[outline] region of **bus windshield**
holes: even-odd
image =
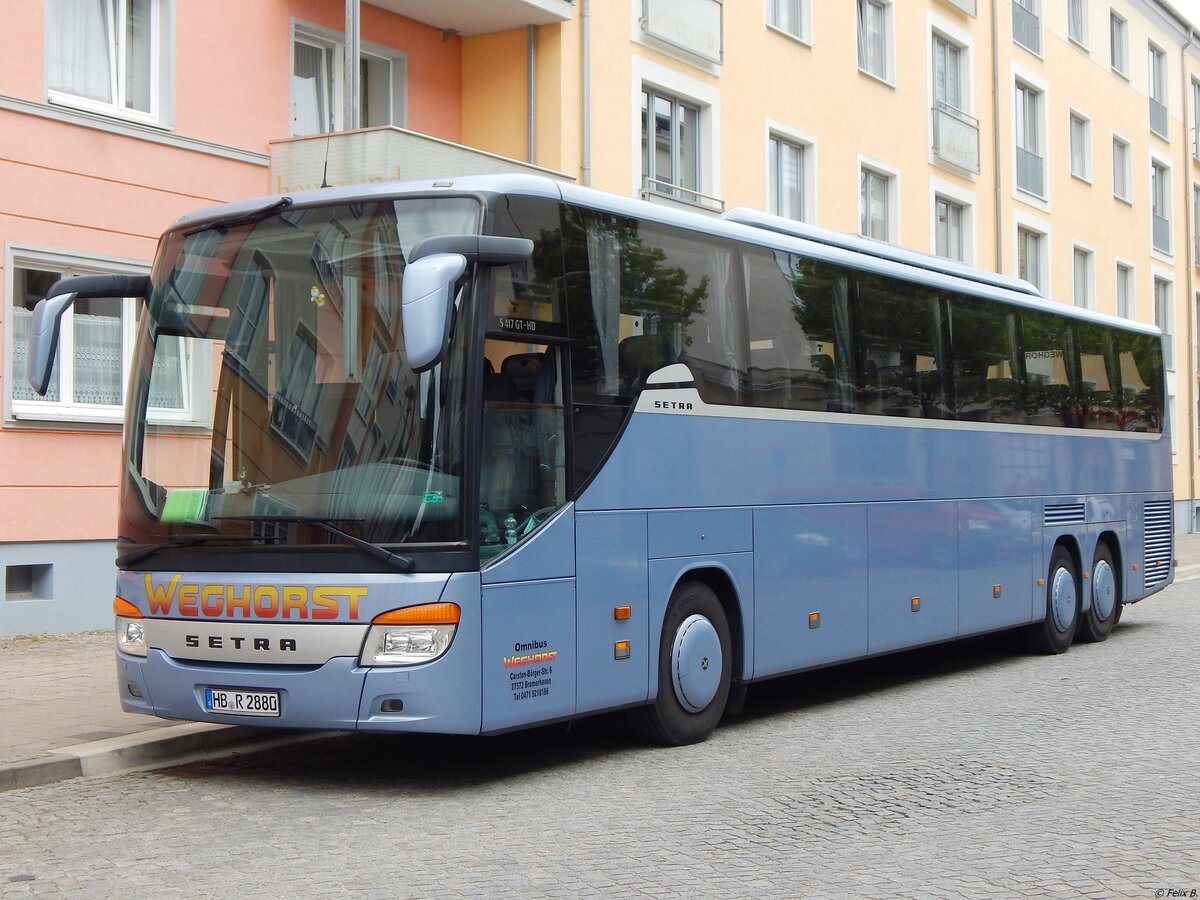
[[[401,285],[407,254],[416,242],[431,235],[478,233],[482,211],[476,199],[459,197],[372,201],[302,207],[169,233],[161,245],[149,299],[140,321],[127,419],[127,469],[122,506],[121,540],[139,544],[245,538],[257,543],[337,543],[326,524],[373,544],[432,544],[467,541],[463,512],[465,328],[452,328],[448,351],[436,367],[417,375],[406,363],[401,323]],[[465,278],[457,287],[457,305],[468,295]]]

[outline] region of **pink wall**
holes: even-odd
[[[269,190],[267,167],[17,112],[0,110],[0,242],[67,253],[150,261],[160,232],[179,214],[217,202],[263,194]],[[175,13],[171,134],[266,155],[270,140],[288,135],[292,18],[342,32],[344,9],[342,0],[176,0]],[[107,540],[115,535],[117,477],[121,466],[120,434],[114,429],[86,429],[6,422],[0,425],[0,541]],[[362,6],[362,39],[407,53],[409,128],[457,142],[462,136],[462,43],[457,37],[444,41],[439,30],[366,5]],[[6,5],[4,22],[7,54],[0,72],[0,94],[39,104],[45,104],[44,4],[32,1]],[[0,368],[0,391],[7,396],[10,361]],[[10,273],[0,269],[7,295]]]

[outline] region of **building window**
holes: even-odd
[[[1042,153],[1041,121],[1042,93],[1029,85],[1018,82],[1016,89],[1016,110],[1015,117],[1017,184],[1019,189],[1041,197],[1045,195],[1045,164]]]
[[[936,102],[961,112],[964,108],[963,98],[964,94],[962,59],[963,49],[936,33],[933,38],[934,97]]]
[[[860,170],[860,194],[861,232],[864,236],[885,241],[891,240],[890,227],[892,201],[891,196],[892,178],[885,174],[865,167]]]
[[[934,101],[932,110],[933,138],[932,144],[935,160],[953,169],[971,172],[979,172],[979,123],[965,110],[969,105],[969,50],[935,32],[932,36],[932,76]]]
[[[808,41],[808,32],[807,21],[809,0],[767,0],[768,25],[802,41]]]
[[[1193,159],[1200,161],[1200,82],[1193,80],[1191,84],[1192,114],[1191,121],[1192,125],[1191,148]]]
[[[876,0],[857,0],[857,24],[858,68],[863,72],[885,81],[890,81],[890,55],[889,48],[891,40],[889,27],[890,5]]]
[[[961,204],[938,195],[935,199],[936,236],[935,252],[938,256],[959,261],[965,261],[965,207]]]
[[[1070,116],[1070,157],[1071,175],[1086,181],[1091,181],[1090,136],[1090,122],[1078,113],[1072,112]]]
[[[1074,305],[1081,308],[1090,309],[1094,307],[1093,272],[1093,266],[1094,256],[1092,252],[1084,248],[1076,246],[1073,250],[1073,295]]]
[[[9,386],[12,413],[15,418],[94,422],[121,422],[137,316],[143,300],[130,298],[78,299],[62,318],[57,356],[45,396],[36,394],[25,379],[33,308],[60,278],[116,271],[109,267],[88,265],[88,261],[32,253],[15,258],[11,269],[10,295],[13,299],[8,319],[12,335]],[[193,406],[191,392],[194,376],[192,361],[180,338],[163,336],[160,340],[151,382],[150,405],[158,420],[191,421]]]
[[[1017,246],[1018,276],[1040,290],[1042,286],[1042,251],[1044,235],[1032,230],[1022,227],[1017,231]]]
[[[1086,7],[1085,0],[1068,0],[1067,6],[1068,18],[1068,36],[1070,40],[1079,45],[1086,48],[1087,44],[1086,37]]]
[[[1114,12],[1110,12],[1110,57],[1111,69],[1124,77],[1128,77],[1128,37],[1126,20]]]
[[[1200,184],[1193,183],[1193,221],[1192,225],[1193,237],[1193,265],[1200,268]]]
[[[297,29],[293,40],[290,131],[292,137],[326,133],[347,127],[344,121],[344,45],[339,36],[326,36],[324,32]],[[359,79],[359,128],[405,124],[405,94],[406,62],[403,54],[389,53],[381,48],[379,53],[360,52]]]
[[[769,138],[769,169],[770,213],[802,221],[806,220],[805,207],[806,156],[808,148],[804,145],[773,135]]]
[[[1164,363],[1170,369],[1176,368],[1173,353],[1173,332],[1174,316],[1172,283],[1164,279],[1155,278],[1153,284],[1155,325],[1163,332]]]
[[[113,114],[137,120],[156,122],[162,118],[163,79],[160,70],[163,48],[168,45],[163,36],[165,24],[161,0],[47,0],[47,75],[50,101],[106,114]]]
[[[1012,24],[1014,41],[1034,53],[1040,55],[1041,51],[1041,27],[1039,7],[1041,0],[1013,0],[1012,8],[1013,20]]]
[[[699,203],[704,199],[700,188],[700,109],[671,96],[649,89],[644,89],[641,94],[641,137],[643,186],[646,190],[672,196],[688,202]]]
[[[1164,138],[1168,138],[1167,77],[1165,52],[1150,44],[1148,51],[1149,78],[1148,82],[1151,131]]]
[[[1129,143],[1114,135],[1112,156],[1113,164],[1113,193],[1115,197],[1127,202],[1131,201],[1130,184],[1131,186],[1130,149]]]
[[[1115,276],[1115,311],[1117,316],[1128,319],[1133,319],[1135,314],[1133,270],[1131,266],[1117,262]]]
[[[1151,169],[1152,243],[1155,250],[1164,253],[1170,253],[1171,247],[1170,194],[1170,172],[1167,167],[1157,162],[1152,162]]]

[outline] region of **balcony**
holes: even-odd
[[[933,153],[938,162],[956,170],[978,174],[980,170],[979,159],[979,122],[962,111],[938,101],[933,108]]]
[[[1041,33],[1040,16],[1015,2],[1012,7],[1013,19],[1013,38],[1015,42],[1025,47],[1032,52],[1040,56],[1041,52]]]
[[[1167,106],[1152,96],[1149,100],[1150,122],[1151,131],[1157,135],[1165,139],[1169,137],[1169,116]]]
[[[1034,152],[1017,146],[1016,151],[1017,173],[1017,188],[1040,197],[1045,197],[1045,165],[1043,157]]]
[[[1152,213],[1152,241],[1153,249],[1168,255],[1171,251],[1171,224],[1169,219],[1156,213]]]
[[[544,25],[564,22],[571,20],[574,4],[568,0],[436,0],[370,0],[372,5],[440,29],[445,33],[472,36],[509,30],[530,25]]]
[[[515,173],[536,174],[567,181],[574,181],[569,175],[396,127],[379,127],[352,131],[276,140],[271,142],[271,191],[287,193],[324,186],[337,186],[395,180],[421,180],[472,175]]]
[[[957,8],[970,16],[975,17],[977,14],[977,4],[976,0],[945,0],[949,5]]]
[[[725,211],[724,200],[670,182],[643,177],[643,186],[639,195],[641,199],[654,203],[685,208],[691,211],[719,215]]]

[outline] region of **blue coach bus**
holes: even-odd
[[[1154,328],[1043,301],[1025,282],[739,209],[717,220],[523,175],[321,190],[217,207],[182,218],[164,235],[151,276],[65,279],[38,308],[31,338],[30,383],[45,389],[61,315],[77,297],[144,297],[129,394],[119,516],[116,645],[120,699],[126,711],[223,723],[395,732],[493,733],[627,707],[642,732],[667,745],[702,741],[756,680],[987,632],[1019,628],[1032,649],[1049,654],[1108,637],[1122,610],[1173,579],[1171,467],[1161,336]]]

